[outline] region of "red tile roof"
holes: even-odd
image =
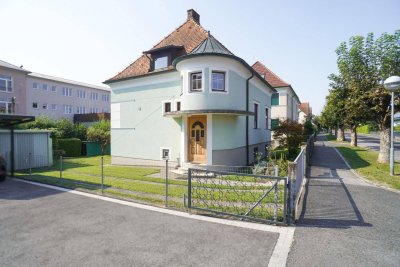
[[[187,21],[180,26],[154,46],[151,50],[167,46],[183,46],[184,54],[190,53],[193,50],[201,43],[206,39],[208,35],[206,30],[197,22],[193,18],[189,17]],[[118,74],[111,78],[105,82],[109,82],[143,75],[153,73],[149,71],[150,67],[150,60],[146,55],[142,55],[135,61]],[[171,65],[168,69],[172,69]]]
[[[263,64],[260,62],[258,61],[252,65],[252,68],[256,71],[261,75],[264,76],[265,80],[274,87],[279,87],[290,86],[290,84],[289,84],[282,80],[282,79],[269,69]]]
[[[305,103],[300,103],[300,105],[298,106],[300,110],[306,114],[307,115],[311,114],[312,113],[311,108],[309,104],[309,102],[303,102]]]

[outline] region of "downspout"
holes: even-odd
[[[247,112],[246,119],[246,164],[247,166],[250,164],[249,161],[249,114],[248,116],[249,108],[249,81],[254,77],[254,73],[255,72],[251,71],[251,76],[247,79],[246,80],[246,114]]]

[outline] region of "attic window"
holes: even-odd
[[[168,56],[163,56],[161,57],[155,58],[154,61],[154,70],[160,69],[168,67]]]
[[[172,111],[171,104],[171,102],[164,102],[163,105],[163,113],[167,113]]]

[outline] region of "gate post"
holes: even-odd
[[[189,168],[188,171],[188,209],[191,209],[191,183],[192,169]]]

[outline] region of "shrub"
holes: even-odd
[[[282,122],[275,130],[274,134],[274,138],[279,142],[279,145],[288,150],[289,158],[295,157],[299,150],[301,144],[304,140],[303,131],[303,126],[299,123],[288,120]]]
[[[362,125],[364,126],[357,127],[357,132],[360,133],[365,134],[369,134],[370,132],[370,126],[368,125]]]
[[[110,137],[111,139],[110,130],[111,126],[110,125],[110,121],[106,120],[103,120],[96,123],[91,127],[89,127],[87,131],[87,135],[88,141],[96,142],[97,143],[101,146],[102,154],[103,156],[104,154],[105,156],[107,147],[110,143]]]
[[[74,138],[69,138],[65,139],[58,139],[57,141],[59,150],[64,150],[65,152],[65,156],[70,157],[77,157],[81,156],[81,147],[82,143],[80,139]]]

